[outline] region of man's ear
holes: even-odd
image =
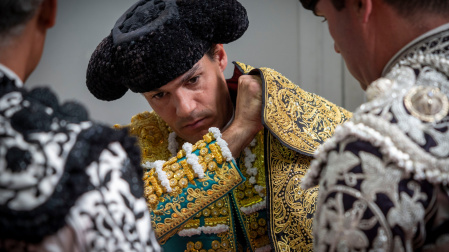
[[[44,0],[41,5],[39,11],[39,23],[45,28],[50,28],[54,26],[56,21],[57,4],[57,0]]]
[[[359,17],[362,22],[363,23],[367,23],[369,20],[372,12],[372,8],[373,4],[372,1],[374,0],[357,0],[358,4],[357,9],[358,7],[358,11]]]
[[[216,52],[214,55],[215,59],[219,64],[219,66],[222,72],[224,71],[226,67],[228,62],[227,59],[227,55],[222,44],[217,44],[216,47]]]

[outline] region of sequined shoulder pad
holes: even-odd
[[[138,144],[141,149],[142,163],[149,162],[153,162],[157,160],[164,160],[168,159],[171,155],[168,149],[168,138],[170,131],[168,126],[154,111],[150,112],[147,111],[134,115],[131,120],[131,123],[127,125],[114,125],[115,128],[128,128],[130,135],[134,136],[138,138]]]
[[[184,224],[208,206],[224,196],[245,180],[244,177],[236,166],[234,160],[228,161],[223,157],[220,146],[210,133],[204,136],[204,140],[199,141],[192,147],[191,154],[186,154],[185,150],[179,151],[176,157],[162,163],[155,164],[155,168],[148,169],[144,174],[144,193],[150,209],[151,217],[159,242],[163,243],[182,228]]]

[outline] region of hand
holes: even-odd
[[[255,75],[242,75],[239,79],[236,107],[234,120],[230,126],[223,133],[223,139],[227,141],[229,149],[230,149],[234,157],[238,157],[245,147],[249,145],[259,131],[263,129],[261,117],[262,105],[262,88],[261,84],[262,82],[260,77]]]

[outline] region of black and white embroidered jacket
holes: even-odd
[[[0,251],[161,251],[151,226],[150,218],[143,195],[142,172],[140,166],[140,152],[134,145],[135,140],[127,137],[127,132],[114,130],[88,121],[88,114],[82,106],[76,103],[59,104],[56,96],[47,88],[24,89],[20,80],[4,66],[0,65]]]
[[[449,247],[449,118],[448,114],[449,78],[449,24],[446,24],[414,40],[396,55],[385,68],[383,77],[371,84],[367,90],[368,102],[360,106],[350,121],[336,130],[334,137],[320,148],[302,187],[309,187],[319,183],[320,187],[317,211],[314,222],[314,245],[316,251],[446,251]]]

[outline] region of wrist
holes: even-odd
[[[263,127],[248,127],[248,125],[242,125],[237,122],[234,122],[223,132],[222,137],[228,144],[229,149],[234,157],[238,157],[245,147],[247,147],[255,137],[256,135]]]

